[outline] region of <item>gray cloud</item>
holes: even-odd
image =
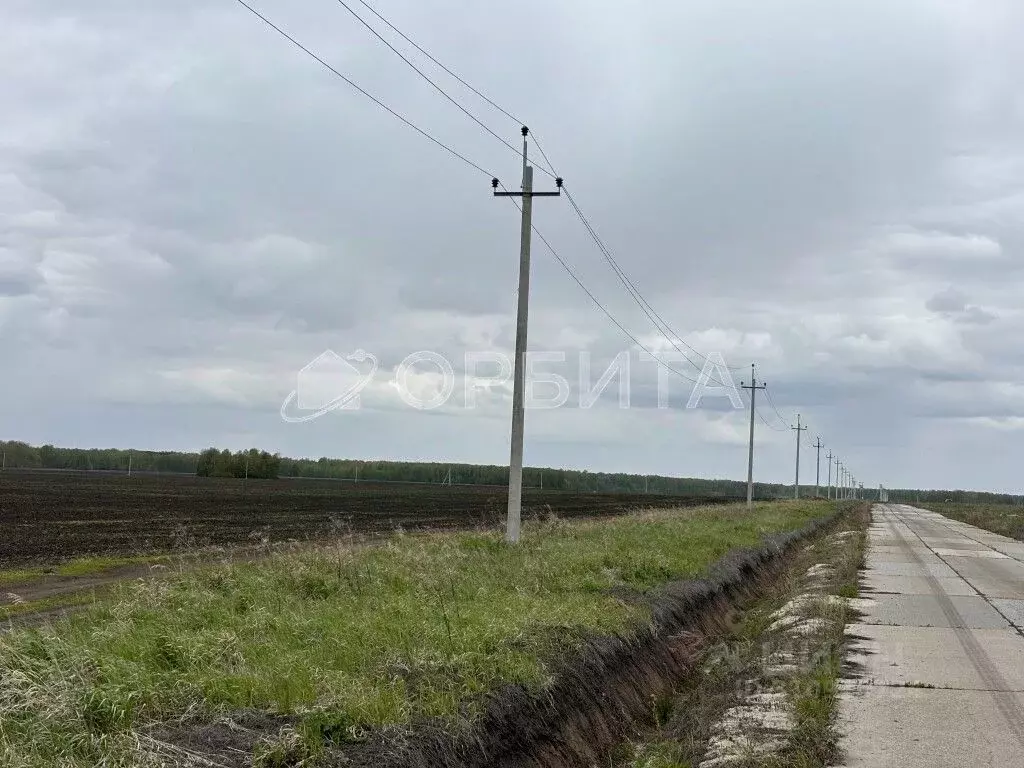
[[[0,100],[0,351],[10,372],[0,392],[11,437],[68,444],[118,444],[176,448],[256,444],[291,454],[506,461],[506,401],[500,393],[479,412],[416,413],[396,403],[383,381],[363,410],[300,426],[282,424],[276,412],[298,369],[325,349],[374,351],[389,372],[411,351],[434,348],[460,366],[467,349],[512,349],[519,222],[513,206],[490,196],[490,173],[515,189],[519,160],[443,101],[332,3],[265,0],[260,7],[352,77],[484,167],[486,176],[463,166],[305,59],[233,3],[102,0],[89,4],[13,0],[0,11]],[[729,0],[620,6],[579,1],[512,8],[401,1],[386,10],[406,31],[530,124],[601,236],[656,308],[689,343],[741,367],[756,359],[785,421],[797,412],[862,475],[888,484],[1014,488],[1010,460],[1024,411],[1016,386],[1024,373],[1019,303],[1024,235],[1024,94],[1016,74],[1024,63],[1015,35],[1024,17],[1010,1],[829,4],[799,0],[769,6]],[[621,412],[607,396],[591,410],[529,414],[527,461],[562,466],[735,477],[743,475],[745,415],[713,403],[697,411],[656,409],[655,366],[633,366],[634,409]],[[530,347],[594,353],[595,369],[632,345],[534,240]],[[541,199],[534,220],[593,293],[645,346],[671,350],[624,291],[563,200]],[[788,481],[792,435],[759,425],[758,473]],[[480,105],[479,113],[514,144],[519,126]],[[673,379],[682,403],[692,384]]]
[[[925,305],[927,309],[937,313],[959,313],[965,311],[966,307],[966,297],[959,291],[951,287],[934,295]]]

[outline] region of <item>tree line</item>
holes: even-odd
[[[3,466],[7,468],[24,468],[80,470],[127,471],[130,466],[133,471],[175,473],[195,473],[198,453],[163,451],[145,451],[122,449],[84,449],[56,447],[52,445],[33,446],[19,441],[0,441],[0,449],[3,455]]]
[[[120,471],[157,472],[222,477],[244,477],[255,478],[313,478],[338,480],[505,486],[508,481],[508,466],[417,462],[351,460],[323,457],[316,459],[288,458],[255,449],[234,452],[210,448],[200,453],[189,452],[62,448],[51,445],[33,446],[17,441],[0,441],[4,468],[15,468]],[[577,492],[612,492],[666,494],[691,496],[745,498],[746,486],[743,480],[688,478],[564,469],[527,467],[524,471],[524,487]],[[1022,503],[1019,495],[960,490],[930,490],[896,489],[889,492],[891,501],[953,501],[987,503]],[[792,484],[755,483],[754,492],[756,498],[789,498],[792,494]],[[813,496],[813,486],[801,485],[801,496]],[[875,498],[877,491],[864,488],[862,498]]]
[[[939,502],[948,501],[964,503],[1012,504],[1017,505],[1024,503],[1024,496],[1017,494],[998,493],[963,490],[890,489],[888,495],[890,502],[900,502],[910,504],[917,502]]]
[[[278,477],[281,461],[280,456],[253,448],[246,451],[232,452],[226,449],[220,450],[211,447],[199,454],[196,469],[196,476],[215,477],[254,478],[273,479]]]

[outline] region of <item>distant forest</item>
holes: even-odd
[[[405,482],[442,484],[507,485],[509,468],[503,466],[462,464],[334,459],[293,459],[253,449],[235,452],[211,448],[199,453],[118,449],[86,449],[34,446],[15,441],[0,441],[3,468],[23,468],[126,472],[169,473],[227,477],[272,478],[316,478],[349,481]],[[622,492],[745,498],[746,482],[735,480],[688,478],[529,467],[524,469],[524,486],[580,492]],[[959,490],[889,489],[890,501],[927,502],[950,501],[1022,504],[1022,496]],[[755,495],[759,498],[786,497],[792,494],[792,485],[755,483]],[[801,484],[801,496],[813,496],[814,486]],[[876,498],[877,489],[864,488],[863,498]]]

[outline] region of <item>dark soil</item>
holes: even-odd
[[[345,534],[410,529],[466,527],[498,524],[504,517],[508,494],[504,487],[353,482],[309,479],[252,480],[205,478],[182,475],[122,475],[101,473],[7,470],[0,473],[0,568],[35,562],[56,562],[86,555],[122,555],[187,550],[211,545],[222,546],[323,538]],[[574,517],[616,514],[644,506],[686,506],[736,500],[732,499],[639,494],[586,493],[527,489],[524,494],[524,517]]]

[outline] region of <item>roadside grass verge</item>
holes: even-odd
[[[1024,540],[1024,507],[1006,504],[993,504],[938,502],[921,502],[914,505],[995,533],[1019,540]]]
[[[508,547],[497,532],[399,535],[373,547],[326,546],[249,563],[222,564],[116,587],[111,595],[80,613],[45,628],[13,630],[0,636],[0,763],[6,766],[138,765],[142,758],[137,731],[148,724],[175,719],[199,722],[240,711],[260,710],[287,716],[300,737],[289,754],[311,757],[326,743],[358,740],[370,729],[437,717],[453,725],[474,717],[486,693],[511,682],[539,691],[552,679],[549,663],[595,634],[625,633],[650,621],[649,605],[634,598],[671,580],[695,576],[731,549],[757,545],[764,536],[800,527],[835,508],[822,501],[760,503],[750,515],[741,505],[650,511],[603,521],[553,521],[528,525],[521,546]]]
[[[702,661],[668,701],[657,702],[653,715],[654,729],[623,743],[609,755],[608,765],[617,768],[695,768],[699,765],[732,766],[739,768],[821,768],[841,762],[836,725],[840,679],[851,672],[845,664],[845,625],[856,613],[846,600],[858,596],[858,574],[865,552],[865,529],[869,521],[866,505],[850,504],[848,515],[836,525],[839,531],[823,536],[795,554],[788,567],[765,590],[738,605],[734,622],[705,651]]]

